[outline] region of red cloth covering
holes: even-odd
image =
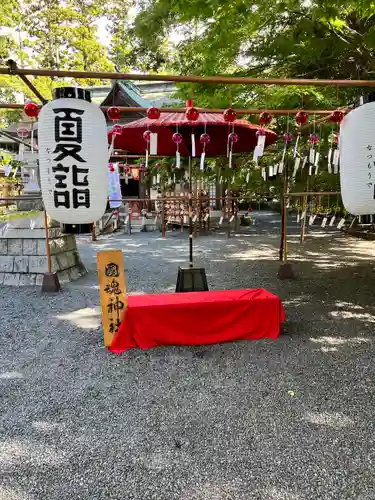
[[[128,297],[128,308],[124,319],[110,346],[110,351],[119,354],[126,350],[137,347],[146,349],[162,345],[194,345],[211,344],[239,340],[245,340],[265,338],[277,338],[280,332],[280,326],[285,320],[285,315],[282,303],[278,297],[263,289],[238,290],[133,296]]]

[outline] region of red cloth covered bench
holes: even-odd
[[[285,321],[285,315],[282,303],[278,297],[263,289],[249,289],[247,290],[238,290],[131,296],[128,297],[128,308],[124,319],[110,346],[110,351],[118,354],[126,350],[137,347],[146,349],[162,345],[194,345],[211,344],[231,341],[267,338],[277,338],[280,333],[281,324]]]

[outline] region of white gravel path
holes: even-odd
[[[244,342],[212,346],[159,348],[144,352],[135,350],[118,357],[102,348],[95,260],[95,251],[108,248],[123,248],[129,293],[147,293],[174,290],[177,266],[187,259],[187,236],[176,233],[163,240],[156,233],[108,237],[93,245],[86,237],[80,238],[80,251],[92,273],[55,296],[44,296],[34,289],[0,287],[1,320],[0,401],[0,500],[132,500],[321,500],[375,500],[374,393],[375,243],[346,238],[337,233],[315,231],[302,249],[297,243],[297,230],[290,220],[289,251],[301,278],[294,282],[279,282],[276,278],[279,217],[269,213],[256,214],[257,225],[240,236],[227,240],[223,233],[196,239],[196,261],[206,267],[210,288],[264,287],[283,298],[289,322],[287,334],[276,341]]]

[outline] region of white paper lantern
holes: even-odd
[[[42,195],[46,210],[49,216],[61,223],[68,224],[80,224],[89,223],[99,220],[105,212],[107,201],[107,181],[108,147],[106,122],[102,112],[97,105],[82,99],[68,97],[51,101],[44,106],[39,115],[38,133],[39,145],[39,163]],[[72,89],[78,96],[78,92],[83,93],[82,89]]]
[[[363,105],[350,112],[344,119],[341,125],[339,142],[340,152],[340,174],[342,201],[347,211],[354,215],[362,215],[375,213],[375,114],[375,102],[371,102]]]

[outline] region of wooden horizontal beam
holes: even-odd
[[[292,197],[307,196],[327,195],[338,195],[342,193],[340,191],[336,191],[334,192],[302,192],[288,193],[284,195],[284,198]]]
[[[105,72],[54,70],[26,68],[3,68],[0,68],[0,74],[7,75],[26,75],[75,78],[106,80],[106,79],[115,80],[150,81],[162,81],[175,82],[198,83],[234,84],[241,85],[245,84],[252,85],[309,86],[352,87],[375,87],[375,80],[335,80],[327,79],[323,80],[313,79],[292,79],[270,78],[269,79],[248,77],[216,76],[189,76],[175,75],[153,74],[142,74],[120,73]]]

